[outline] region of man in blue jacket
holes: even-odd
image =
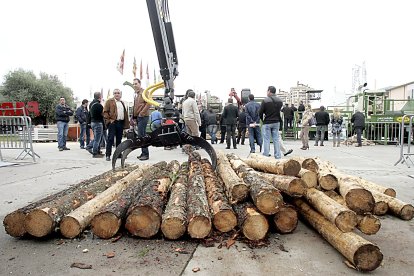
[[[68,132],[68,126],[70,118],[68,117],[73,115],[73,111],[65,102],[65,98],[61,96],[59,104],[56,106],[55,113],[57,123],[58,133],[58,147],[59,151],[67,150],[71,150],[70,149],[66,147],[66,139]]]
[[[80,144],[80,148],[83,149],[85,148],[85,140],[84,136],[86,135],[86,145],[88,145],[90,141],[90,132],[88,128],[87,130],[87,122],[88,108],[87,110],[88,100],[86,99],[85,98],[82,102],[81,106],[78,107],[75,114],[80,126],[80,135],[79,140]]]
[[[255,95],[251,94],[247,97],[249,97],[249,102],[245,105],[246,115],[246,126],[248,127],[249,139],[250,149],[250,153],[255,153],[255,136],[258,144],[261,152],[262,146],[262,138],[260,128],[260,119],[259,114],[258,112],[260,108],[260,104],[254,101],[254,96]]]

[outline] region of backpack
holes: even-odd
[[[317,124],[316,118],[313,116],[309,119],[309,126],[312,126]]]

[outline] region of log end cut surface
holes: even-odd
[[[62,235],[67,238],[74,238],[80,234],[82,230],[80,225],[78,221],[74,218],[69,216],[67,216],[63,218],[60,224],[60,230]]]
[[[161,225],[161,229],[165,237],[172,240],[178,239],[184,235],[186,230],[186,224],[183,220],[176,217],[175,217],[164,219]]]
[[[278,195],[273,194],[275,193],[270,192],[268,193],[262,193],[259,195],[257,197],[256,207],[263,213],[269,215],[275,214],[278,210],[279,210],[281,201]]]
[[[159,230],[161,222],[161,218],[155,210],[150,207],[146,206],[141,206],[135,208],[128,216],[125,224],[125,228],[133,235],[145,238],[149,238],[157,234]]]
[[[383,258],[383,254],[382,253],[378,247],[372,244],[367,244],[362,246],[355,252],[354,257],[354,263],[357,269],[361,271],[372,271],[376,269],[381,263]]]
[[[384,201],[380,201],[375,203],[373,211],[373,214],[381,216],[381,215],[385,215],[388,211],[389,208],[387,203]]]
[[[245,185],[240,184],[234,186],[231,192],[231,198],[234,202],[238,202],[242,201],[248,196],[249,192],[249,188]]]
[[[53,229],[54,225],[54,222],[47,212],[44,211],[39,209],[37,209],[32,211],[26,216],[24,225],[27,232],[31,235],[35,237],[43,237],[49,234],[50,234]]]
[[[211,221],[207,218],[203,216],[194,216],[189,222],[188,227],[188,231],[189,235],[193,238],[201,239],[207,237],[211,230]]]
[[[5,228],[6,233],[13,237],[21,237],[25,235],[26,231],[24,226],[25,214],[22,212],[17,211],[9,214],[4,218],[3,224]]]
[[[326,174],[324,175],[319,177],[319,184],[324,190],[328,191],[335,190],[338,186],[338,180],[334,175],[330,174]]]
[[[379,219],[373,215],[369,214],[359,217],[361,218],[358,223],[358,229],[363,233],[367,235],[371,235],[375,234],[379,231],[381,227],[381,223]]]
[[[292,196],[301,196],[305,194],[307,189],[307,185],[306,182],[301,179],[298,178],[291,181],[289,188],[289,194]],[[317,183],[317,177],[316,179],[316,183]],[[314,185],[316,186],[316,184]],[[316,178],[316,175],[315,176]]]
[[[343,232],[351,232],[356,226],[358,222],[357,217],[355,213],[351,211],[344,211],[339,214],[338,215],[335,220],[335,225]]]
[[[237,224],[237,220],[236,216],[232,210],[223,210],[215,215],[213,219],[213,223],[216,229],[220,231],[221,232],[227,232],[232,230]]]
[[[273,219],[276,228],[279,233],[284,234],[291,233],[296,229],[298,222],[298,217],[297,212],[294,208],[286,207],[282,207],[278,213],[276,213]]]
[[[362,188],[360,189],[353,189],[348,192],[345,197],[345,199],[347,206],[358,214],[363,214],[372,212],[373,209],[375,204],[375,201],[372,195],[369,191]]]
[[[248,216],[243,225],[243,232],[244,236],[250,240],[258,240],[263,239],[268,231],[269,227],[267,219],[262,215],[259,214],[255,215]]]
[[[283,171],[285,175],[296,176],[297,176],[301,168],[301,166],[299,162],[295,160],[289,160],[285,163]]]
[[[412,205],[408,204],[401,209],[401,211],[400,215],[401,219],[406,220],[411,220],[413,218],[414,214],[414,207]]]
[[[103,239],[107,239],[111,238],[116,235],[116,234],[121,226],[121,219],[112,213],[108,212],[104,212],[106,213],[97,214],[99,215],[95,216],[91,222],[91,229],[94,234],[99,237]]]

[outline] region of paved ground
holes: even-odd
[[[229,249],[199,245],[193,241],[165,241],[160,237],[150,240],[132,238],[125,236],[115,243],[94,238],[90,233],[86,233],[83,239],[62,240],[58,237],[50,237],[44,240],[16,239],[7,235],[2,227],[0,231],[0,275],[180,275],[346,275],[359,274],[344,264],[344,258],[314,231],[302,222],[294,233],[289,235],[269,234],[270,245],[263,248],[250,249],[245,243],[237,243]],[[35,143],[35,150],[41,157],[35,165],[29,157],[16,166],[0,167],[0,219],[10,212],[40,198],[63,189],[70,185],[110,169],[110,163],[102,159],[94,159],[84,150],[80,150],[77,144],[69,143],[70,151],[58,152],[56,143]],[[414,180],[409,176],[414,174],[414,169],[402,164],[394,166],[399,157],[399,148],[394,146],[348,147],[332,148],[328,142],[325,147],[313,147],[306,151],[300,150],[300,141],[289,141],[285,143],[294,150],[293,155],[319,157],[333,162],[344,171],[396,189],[398,198],[410,203],[414,203]],[[381,218],[382,229],[375,236],[363,236],[380,247],[384,255],[383,265],[370,274],[377,275],[412,275],[414,266],[414,221],[403,221],[391,216],[385,216]],[[161,148],[150,148],[150,162],[157,162],[163,160],[186,160],[186,156],[178,149],[173,151],[165,151]],[[3,156],[8,162],[13,162],[19,152],[8,150],[2,150]],[[73,262],[80,262],[92,265],[92,270],[84,270],[69,267]],[[248,155],[249,147],[245,145],[236,150],[229,150],[244,158]],[[132,153],[126,162],[137,163],[138,151]],[[104,255],[109,252],[115,252],[115,257],[109,259]],[[214,145],[217,149],[224,150],[224,144]],[[177,253],[176,248],[183,248],[182,253]],[[199,268],[200,272],[194,273],[192,268]],[[88,253],[81,253],[85,249],[89,249]]]

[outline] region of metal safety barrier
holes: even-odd
[[[7,149],[21,149],[22,151],[15,159],[19,159],[23,160],[28,154],[33,158],[33,162],[36,162],[36,157],[40,158],[40,156],[34,152],[33,148],[32,129],[31,118],[28,116],[22,115],[24,116],[0,116],[0,160],[3,161],[2,150]],[[7,111],[7,109],[0,109],[0,111]]]
[[[400,140],[399,142],[400,146],[400,157],[398,161],[394,164],[394,166],[400,163],[404,163],[406,164],[408,168],[410,168],[410,164],[414,166],[413,158],[412,160],[411,157],[414,153],[411,153],[410,150],[411,143],[413,139],[413,124],[414,114],[407,114],[402,117],[401,124],[400,129],[401,127]],[[408,151],[404,152],[404,141],[405,141],[404,137],[405,129],[408,131],[407,142],[407,150]],[[405,125],[405,119],[409,117],[409,121],[408,125]]]
[[[364,137],[368,140],[376,143],[377,144],[382,144],[386,145],[391,144],[398,144],[400,139],[400,123],[396,122],[366,122],[366,127],[364,131]]]

